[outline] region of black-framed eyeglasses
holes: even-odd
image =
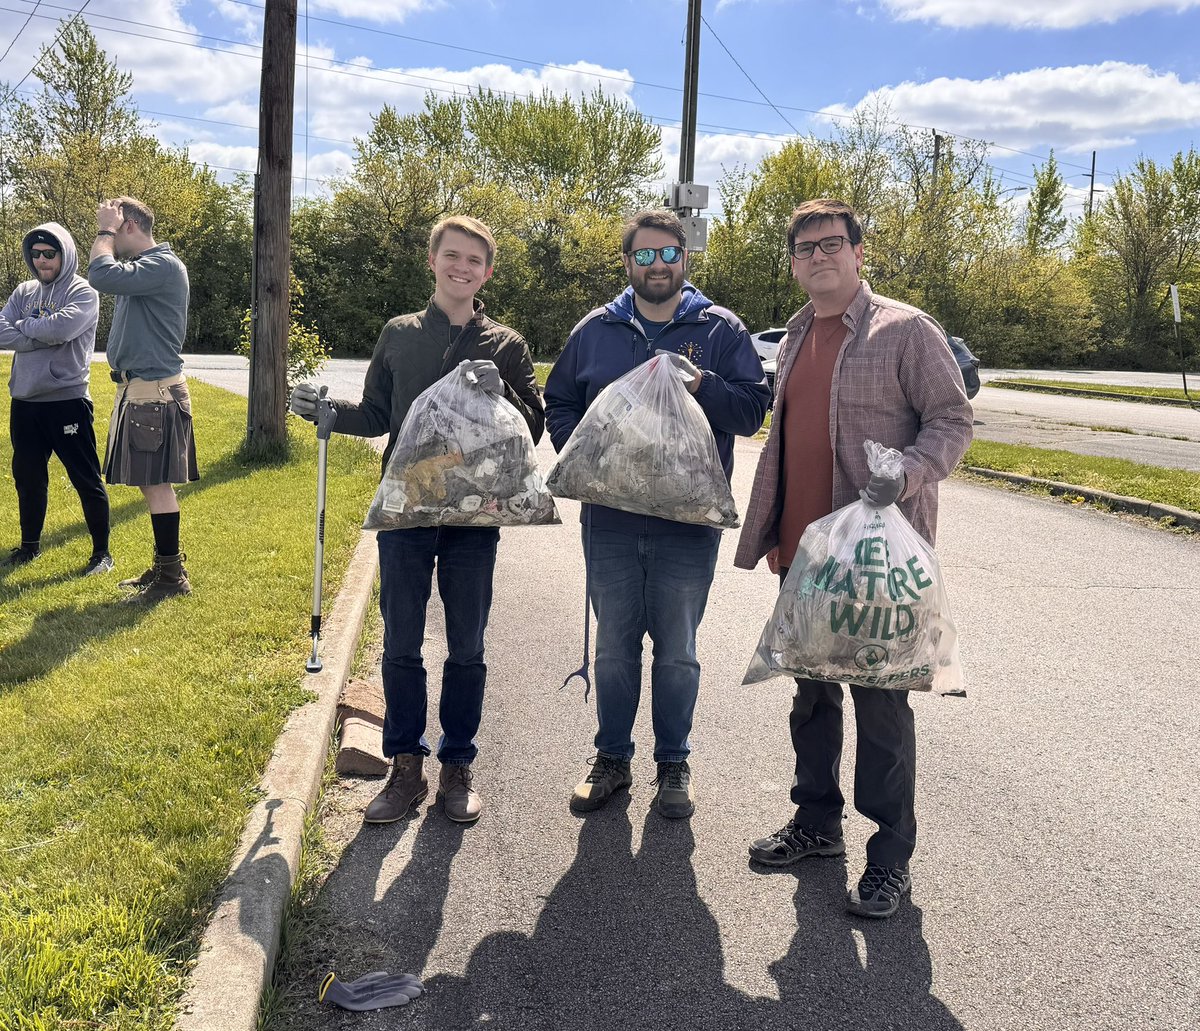
[[[59,250],[54,248],[47,248],[31,247],[30,251],[31,255],[34,259],[39,259],[52,260],[59,254]]]
[[[646,267],[653,264],[656,256],[661,257],[664,263],[671,265],[679,262],[683,256],[684,250],[678,246],[667,246],[660,248],[641,248],[634,250],[632,254],[636,265]]]
[[[852,242],[845,236],[838,235],[823,238],[815,243],[808,241],[794,243],[790,249],[792,256],[799,259],[805,259],[810,258],[818,246],[824,254],[834,254],[840,251],[845,243]]]

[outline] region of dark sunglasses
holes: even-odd
[[[54,258],[59,254],[59,250],[54,248],[47,248],[31,247],[31,256],[35,259],[43,259],[50,260]]]
[[[667,246],[660,248],[640,248],[632,252],[636,265],[644,267],[653,265],[656,255],[661,257],[664,263],[669,264],[679,263],[683,255],[683,248],[676,246]]]

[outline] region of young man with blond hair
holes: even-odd
[[[476,755],[475,736],[481,720],[485,682],[484,635],[489,614],[499,529],[471,527],[423,527],[379,532],[380,604],[384,625],[383,682],[386,706],[382,751],[393,763],[388,781],[363,815],[366,823],[388,823],[401,819],[429,793],[422,760],[431,750],[425,739],[427,700],[426,674],[421,651],[434,570],[445,609],[448,653],[443,669],[439,715],[442,733],[436,754],[442,765],[437,793],[448,819],[471,824],[481,815],[481,800],[473,784],[471,765]],[[536,443],[544,430],[544,411],[528,346],[519,334],[487,317],[477,293],[492,275],[496,244],[487,226],[470,216],[453,216],[438,223],[431,231],[428,260],[436,290],[423,311],[394,318],[383,327],[366,374],[362,402],[334,400],[337,432],[367,437],[390,433],[382,464],[386,466],[404,419],[417,396],[465,360],[471,363],[479,389],[507,399],[524,417]],[[318,391],[313,384],[301,383],[292,391],[291,411],[312,421],[316,418]]]

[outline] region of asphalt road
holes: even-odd
[[[982,374],[985,384],[974,400],[977,438],[1067,450],[1082,454],[1130,459],[1138,462],[1200,472],[1200,411],[1182,408],[1022,392],[986,386],[987,379],[1005,375],[1024,375],[1140,385],[1181,386],[1178,375],[1143,373],[1071,373],[987,370]],[[246,360],[235,356],[187,356],[187,374],[231,389],[245,392]],[[359,399],[367,362],[362,360],[332,360],[314,378],[330,385],[332,395]],[[1200,392],[1200,376],[1194,380]]]
[[[565,801],[591,750],[595,709],[562,677],[580,664],[584,588],[576,505],[562,501],[563,526],[504,531],[488,638],[489,688],[476,771],[486,813],[472,829],[452,826],[432,804],[409,821],[385,827],[361,826],[361,812],[379,782],[347,780],[332,787],[323,828],[339,860],[315,905],[316,928],[293,949],[309,958],[280,987],[290,1009],[271,1029],[499,1027],[551,1031],[626,1027],[686,1031],[737,1031],[764,1028],[942,1031],[1140,1031],[1193,1028],[1200,1019],[1200,878],[1194,744],[1200,701],[1195,645],[1200,605],[1200,544],[1132,521],[955,480],[944,485],[939,550],[960,631],[969,698],[917,697],[920,837],[912,899],[892,921],[871,924],[843,914],[842,893],[860,871],[868,824],[852,812],[846,823],[849,860],[810,860],[791,870],[767,872],[748,866],[745,843],[787,821],[789,682],[741,686],[742,673],[776,594],[773,576],[732,568],[736,532],[727,533],[699,643],[704,676],[693,739],[698,808],[693,820],[670,822],[648,812],[653,776],[648,721],[642,712],[631,796],[584,819],[570,813]],[[349,979],[376,969],[420,974],[429,991],[408,1009],[352,1016],[318,1006],[312,996],[327,968]],[[426,653],[435,695],[443,632],[437,596],[431,604]],[[739,445],[735,495],[743,509],[758,445]]]
[[[848,860],[809,860],[788,871],[751,869],[744,846],[790,816],[789,682],[741,686],[742,673],[776,594],[774,577],[731,567],[737,531],[727,533],[698,645],[704,674],[693,739],[698,808],[691,821],[666,821],[648,812],[653,773],[645,696],[630,796],[584,819],[570,813],[565,800],[592,752],[594,705],[561,679],[580,664],[584,588],[576,505],[560,501],[563,526],[504,531],[488,638],[489,687],[476,772],[486,811],[475,828],[452,826],[431,803],[409,822],[364,828],[360,814],[379,782],[346,780],[331,787],[322,829],[339,860],[312,908],[316,925],[292,950],[305,958],[279,987],[288,1007],[271,1029],[382,1028],[656,1029],[666,1031],[738,1031],[772,1027],[840,1031],[1180,1031],[1200,1025],[1200,814],[1195,799],[1195,735],[1200,717],[1196,643],[1200,617],[1200,542],[1127,519],[953,479],[943,487],[938,550],[961,635],[968,699],[917,696],[919,839],[912,900],[890,921],[869,924],[843,914],[843,891],[859,873],[869,825],[852,811],[846,823]],[[418,973],[428,993],[405,1010],[356,1015],[317,1006],[315,990],[328,968],[348,980],[375,969]],[[442,612],[435,591],[426,635],[433,715],[443,645]],[[759,444],[739,441],[734,488],[743,512]],[[545,469],[553,459],[545,442],[538,451]],[[854,756],[851,719],[844,754]]]

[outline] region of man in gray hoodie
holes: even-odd
[[[8,565],[22,565],[40,554],[40,540],[48,505],[49,458],[57,454],[81,500],[85,521],[92,539],[92,552],[83,575],[96,575],[114,569],[109,550],[110,510],[98,460],[89,379],[99,308],[98,293],[78,274],[77,248],[70,234],[59,224],[51,222],[36,227],[23,239],[23,256],[35,278],[19,284],[0,313],[0,347],[15,351],[9,383],[11,396],[10,433],[13,452],[12,469],[18,500],[21,541],[4,562]]]

